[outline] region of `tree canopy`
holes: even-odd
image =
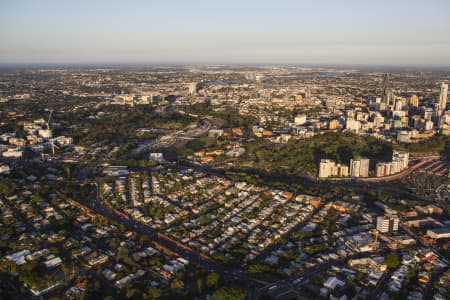
[[[343,163],[348,164],[352,158],[359,156],[363,156],[371,159],[390,160],[392,155],[392,146],[388,143],[382,140],[371,137],[364,138],[350,133],[328,133],[328,134],[316,136],[305,140],[291,140],[286,144],[277,145],[271,144],[266,141],[255,141],[246,143],[247,153],[242,159],[252,162],[254,166],[267,172],[277,171],[289,175],[314,175],[317,173],[318,165],[321,159],[326,158],[332,159],[339,163]]]
[[[397,254],[393,252],[391,252],[387,254],[386,259],[386,263],[388,268],[392,269],[397,268],[400,263],[400,260]]]
[[[214,298],[217,300],[244,300],[246,296],[246,295],[245,291],[239,288],[233,287],[223,287],[214,292]]]

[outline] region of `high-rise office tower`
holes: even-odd
[[[419,105],[419,99],[417,95],[412,95],[410,98],[409,105],[413,107],[418,107]]]
[[[306,88],[305,95],[306,100],[310,100],[311,98],[311,89],[309,86]]]
[[[395,110],[398,111],[402,110],[403,104],[403,103],[401,99],[397,99],[399,100],[396,100],[395,106]]]
[[[439,117],[442,116],[446,108],[447,103],[448,91],[448,84],[446,83],[442,83],[441,86],[440,90],[439,105],[439,111],[438,115]]]
[[[387,104],[385,105],[390,105],[391,96],[392,98],[390,87],[391,87],[390,82],[390,78],[389,73],[385,73],[383,77],[381,85],[383,102]]]
[[[382,90],[383,94],[384,94],[386,90],[390,87],[390,82],[389,73],[385,73],[383,76],[382,83],[381,82]]]
[[[197,83],[193,82],[195,83],[190,83],[188,86],[188,94],[191,95],[195,95],[197,93],[198,87]]]

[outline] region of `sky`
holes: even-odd
[[[208,0],[75,0],[0,0],[0,64],[31,63],[131,63],[135,64],[184,63],[300,64],[311,65],[373,65],[450,66],[450,0],[230,0],[222,1]]]

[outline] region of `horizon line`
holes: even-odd
[[[202,61],[194,62],[172,61],[150,62],[141,61],[143,62],[112,61],[110,62],[79,61],[75,62],[66,61],[54,62],[0,62],[0,68],[12,68],[61,67],[104,67],[108,68],[115,67],[145,67],[168,66],[186,67],[187,66],[226,66],[243,67],[247,66],[258,67],[280,66],[289,67],[300,67],[323,68],[417,68],[450,69],[450,64],[393,64],[389,63],[385,64],[373,63],[362,64],[342,63],[323,63],[271,62],[221,62],[217,61],[213,62]]]

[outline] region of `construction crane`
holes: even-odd
[[[56,146],[53,139],[50,139],[50,140],[52,155],[53,157],[55,154],[55,146],[57,149],[61,149],[57,146]]]
[[[49,115],[49,117],[47,123],[47,129],[50,129],[50,123],[53,112],[53,109],[51,109]]]
[[[56,146],[54,142],[51,138],[49,141],[50,147],[50,149],[53,157],[55,154],[55,148],[60,149],[57,145]],[[41,151],[41,159],[44,160],[46,156],[47,157],[51,157],[49,156],[51,155],[44,153],[44,147]]]
[[[374,240],[372,244],[372,246],[374,249],[378,249],[379,245],[378,239],[379,235],[379,234],[378,230],[374,230],[374,232],[372,232],[374,235]]]

